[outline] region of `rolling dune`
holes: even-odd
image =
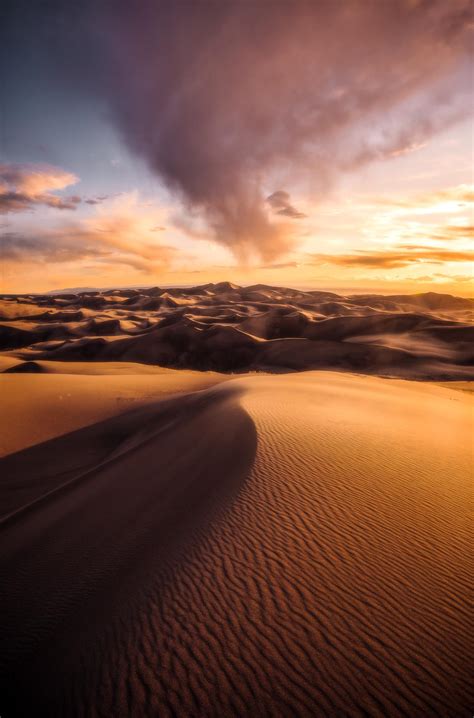
[[[0,377],[0,392],[2,407],[0,414],[0,457],[115,415],[128,409],[141,407],[169,396],[207,388],[230,378],[230,376],[208,372],[182,372],[170,369],[122,362],[92,363],[58,362],[35,362],[36,371],[21,371],[27,362],[14,362],[14,373],[6,369]]]
[[[408,378],[447,380],[473,379],[474,350],[473,300],[434,293],[390,296],[340,296],[330,292],[305,291],[262,285],[242,287],[225,282],[189,288],[108,290],[49,295],[5,295],[0,301],[0,347],[4,357],[25,360],[25,367],[13,366],[10,371],[35,371],[37,360],[115,362],[135,362],[170,367],[227,372],[269,371],[278,372],[313,369],[334,369]]]
[[[425,383],[323,372],[276,376],[246,376],[160,400],[138,403],[132,411],[112,415],[96,423],[7,455],[0,462],[2,476],[0,542],[2,636],[0,709],[1,715],[98,716],[442,716],[468,716],[474,701],[468,675],[472,646],[468,608],[470,584],[468,515],[472,464],[472,398],[467,393]],[[4,376],[41,382],[52,377]],[[179,387],[185,372],[176,372],[176,391]],[[63,382],[93,378],[62,376]]]

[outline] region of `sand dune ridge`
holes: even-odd
[[[439,379],[473,379],[474,357],[473,300],[433,293],[389,296],[340,296],[330,292],[304,291],[261,285],[243,287],[223,282],[189,288],[92,291],[75,294],[4,296],[0,307],[0,350],[21,360],[102,361],[131,361],[170,367],[231,372],[258,370],[282,372],[309,369],[338,369],[390,376]]]

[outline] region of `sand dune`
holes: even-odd
[[[69,361],[126,361],[171,367],[226,372],[243,372],[257,370],[276,372],[310,369],[336,369],[407,378],[472,379],[474,358],[473,300],[433,293],[414,295],[379,296],[375,295],[341,296],[330,292],[303,291],[260,285],[241,287],[223,282],[190,288],[92,291],[75,294],[4,296],[0,305],[0,348],[5,356],[34,362],[38,360]],[[35,364],[28,364],[22,369],[35,371]]]
[[[469,631],[469,527],[467,519],[472,463],[472,399],[467,393],[429,384],[325,372],[243,377],[157,401],[139,402],[125,414],[119,406],[100,422],[52,439],[1,458],[0,601],[2,632],[0,711],[2,715],[99,716],[447,716],[468,716],[474,702],[468,674],[472,648]],[[77,374],[4,375],[1,380],[85,382],[106,377],[81,375]],[[176,391],[182,391],[187,372],[174,372]],[[124,373],[119,379],[132,381],[133,375]],[[77,392],[68,411],[80,400]]]
[[[8,454],[131,409],[140,407],[170,396],[210,387],[231,377],[210,372],[185,372],[122,362],[92,363],[56,362],[35,362],[36,370],[24,372],[17,371],[29,363],[16,361],[17,370],[12,373],[6,369],[0,379],[0,392],[2,407],[0,414],[0,456]]]

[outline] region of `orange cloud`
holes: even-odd
[[[5,214],[11,212],[20,212],[33,209],[37,205],[43,205],[60,209],[75,209],[81,198],[76,195],[65,198],[59,197],[52,193],[77,183],[78,179],[75,175],[59,168],[48,165],[41,165],[6,163],[0,163],[0,214]]]
[[[429,263],[438,264],[446,262],[471,262],[474,258],[474,252],[464,251],[452,251],[419,246],[415,247],[404,245],[392,251],[382,251],[378,252],[362,251],[353,254],[335,255],[315,254],[311,255],[310,265],[331,264],[346,267],[356,266],[368,268],[379,268],[390,269],[404,267],[419,263]]]
[[[13,232],[5,233],[2,239],[2,256],[4,261],[12,263],[33,262],[50,262],[57,263],[81,260],[89,260],[110,265],[118,264],[129,266],[140,272],[148,272],[168,266],[176,254],[175,248],[157,242],[151,228],[161,217],[157,210],[138,209],[138,199],[135,193],[123,196],[106,206],[100,206],[92,217],[62,224],[47,231]]]
[[[413,197],[399,197],[395,198],[385,197],[372,197],[369,203],[383,206],[412,210],[418,208],[431,208],[434,206],[448,202],[453,202],[465,204],[474,203],[474,185],[470,184],[462,184],[455,187],[451,187],[444,190],[440,190],[418,194]]]
[[[474,226],[470,225],[447,225],[442,227],[440,232],[436,233],[430,235],[430,238],[445,241],[467,238],[472,238],[474,231]]]

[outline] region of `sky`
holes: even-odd
[[[228,280],[241,284],[261,283],[350,293],[371,292],[390,293],[435,291],[472,296],[473,146],[472,3],[465,0],[197,0],[85,0],[76,4],[65,0],[7,0],[0,15],[0,291],[24,293],[71,287],[191,285]]]

